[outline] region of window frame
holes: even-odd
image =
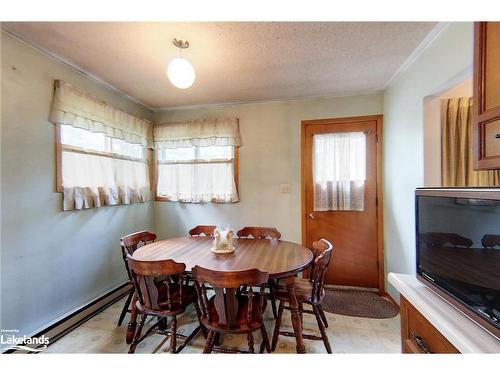
[[[55,188],[55,193],[63,193],[64,189],[62,181],[62,171],[63,167],[62,162],[62,154],[65,148],[67,148],[72,151],[93,155],[108,157],[115,159],[118,159],[144,162],[148,171],[150,186],[150,190],[153,194],[153,189],[152,184],[154,180],[153,176],[153,172],[151,169],[151,160],[153,151],[145,146],[144,159],[140,159],[117,154],[110,152],[106,152],[86,150],[72,146],[64,146],[62,142],[62,131],[61,124],[55,124],[55,167],[56,171]]]
[[[153,174],[153,188],[152,186],[155,201],[163,202],[184,203],[182,202],[175,202],[163,196],[159,196],[157,193],[158,171],[158,165],[159,165],[157,156],[157,152],[153,149],[153,159],[152,168],[154,169]],[[239,147],[233,146],[233,168],[236,190],[239,197]]]

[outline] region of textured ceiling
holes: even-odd
[[[121,91],[153,108],[316,96],[337,95],[380,90],[437,23],[428,22],[307,22],[262,22],[240,23],[207,22],[185,23],[87,22],[75,23],[39,22],[4,22],[1,27],[30,43],[53,54],[108,83]],[[175,37],[187,38],[192,46],[183,55],[193,63],[196,73],[196,83],[187,90],[176,89],[166,78],[165,69],[169,60],[178,55],[178,51],[170,42]]]

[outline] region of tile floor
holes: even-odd
[[[400,320],[399,315],[390,319],[372,319],[344,316],[325,312],[329,323],[327,330],[328,337],[334,353],[400,353]],[[43,353],[128,353],[128,346],[125,341],[126,326],[128,322],[128,315],[122,327],[118,327],[116,323],[124,302],[122,299],[69,333],[48,347]],[[138,345],[136,353],[169,353],[169,342],[164,335],[152,334]],[[192,307],[178,319],[179,333],[189,334],[197,325],[196,316]],[[237,347],[243,350],[247,350],[247,344],[245,335],[224,335],[222,345],[230,347]],[[295,340],[291,337],[280,336],[275,353],[295,353]],[[204,340],[200,332],[181,353],[202,353]],[[304,333],[319,334],[314,316],[304,313]],[[305,340],[307,353],[327,353],[322,341]],[[270,341],[275,326],[269,304],[265,314],[265,323]],[[283,316],[282,325],[283,329],[291,330],[291,324],[289,312],[285,310]],[[254,336],[256,349],[258,350],[261,338],[260,333],[256,332]],[[183,341],[178,338],[178,345]]]

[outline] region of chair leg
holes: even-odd
[[[134,293],[132,301],[130,319],[127,330],[126,337],[126,342],[129,346],[131,344],[136,330],[136,325],[137,315],[138,313],[136,304],[137,300],[135,293]]]
[[[252,332],[248,332],[247,336],[248,342],[249,352],[251,353],[255,353],[254,348],[254,340]]]
[[[208,333],[204,348],[203,352],[204,354],[208,354],[212,352],[214,337],[214,331],[210,330],[209,329]]]
[[[141,333],[143,328],[146,317],[146,314],[141,314],[141,319],[137,328],[133,339],[129,349],[129,354],[131,354],[135,353],[136,347],[137,346],[139,342],[141,337]]]
[[[321,306],[322,305],[317,305],[321,318],[325,327],[328,328],[328,322],[326,318],[325,314]]]
[[[175,315],[173,315],[171,320],[171,324],[170,351],[171,353],[175,353],[176,351],[176,345],[177,325],[177,320]]]
[[[303,331],[304,322],[303,321],[303,305],[300,301],[299,303],[299,311],[301,323],[301,327]]]
[[[274,330],[271,351],[275,351],[278,339],[281,322],[283,310],[284,308],[284,302],[281,300],[279,305],[278,314],[275,325],[275,329]]]
[[[318,307],[313,305],[313,311],[317,321],[325,347],[328,353],[331,355],[332,351],[327,335],[325,331],[325,328],[321,319]]]
[[[274,319],[277,319],[276,297],[276,284],[272,280],[268,282],[269,290],[269,295],[271,303],[272,310]]]
[[[133,295],[134,295],[134,291],[133,287],[130,291],[124,306],[121,312],[118,322],[117,326],[121,326],[122,323],[129,309]]]
[[[198,320],[199,323],[201,328],[201,331],[205,339],[207,338],[207,331],[206,327],[202,324],[201,317],[201,312],[198,304],[196,301],[192,304],[194,304],[194,306]]]
[[[269,341],[265,325],[263,324],[262,323],[261,330],[262,338],[262,342],[260,348],[259,353],[264,353],[264,348],[269,354],[271,351],[270,345]]]

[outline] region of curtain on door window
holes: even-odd
[[[348,211],[364,211],[364,197],[366,174],[366,135],[362,132],[348,132],[343,133],[316,134],[313,138],[313,155],[314,211],[333,211],[337,210]]]
[[[472,106],[473,102],[471,97],[465,97],[463,98],[454,98],[442,100],[441,104],[442,108],[441,158],[442,170],[442,182],[443,186],[500,186],[500,171],[474,171],[473,166],[472,141]]]

